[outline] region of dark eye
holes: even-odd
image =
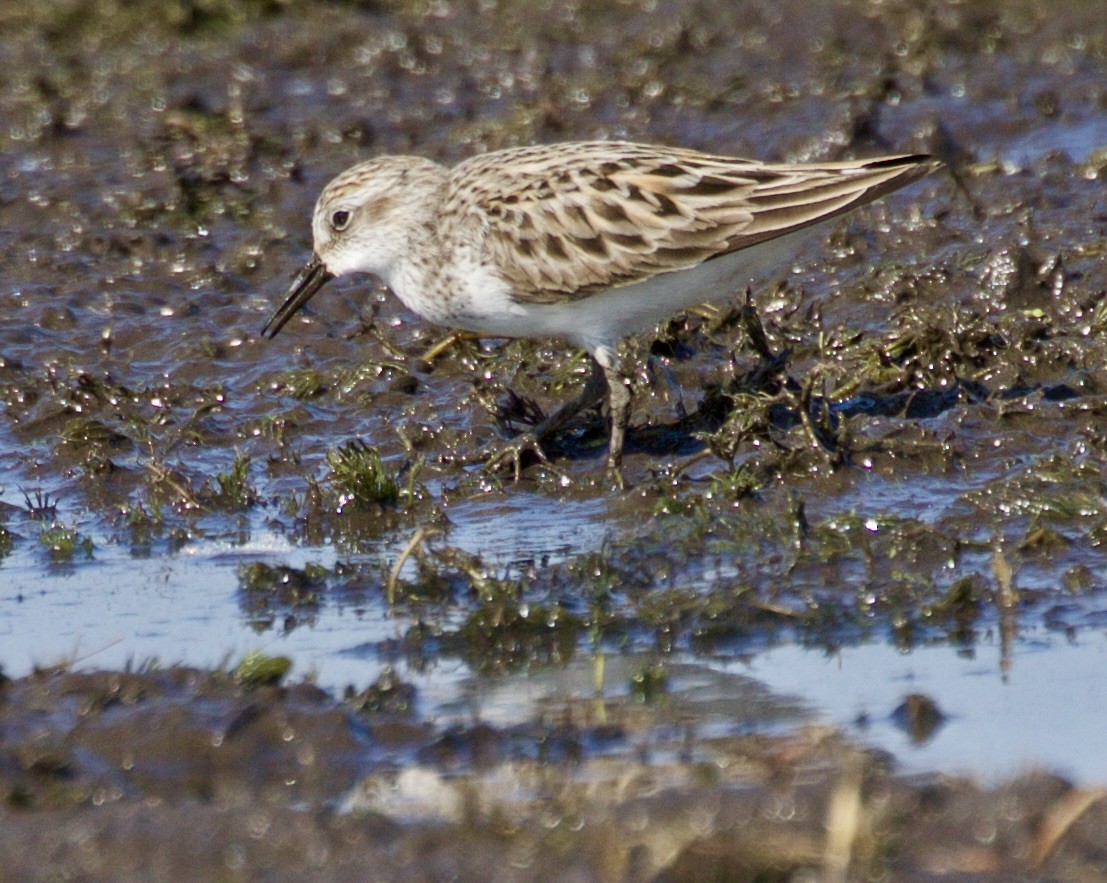
[[[334,212],[331,219],[332,227],[337,231],[341,231],[345,229],[349,222],[351,216],[348,210],[341,209]]]

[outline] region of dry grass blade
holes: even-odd
[[[1048,809],[1036,834],[1028,860],[1030,868],[1038,868],[1048,859],[1073,824],[1093,805],[1107,796],[1107,788],[1089,790],[1073,789],[1059,799]]]
[[[993,560],[993,572],[998,586],[998,600],[1001,607],[1008,608],[1016,606],[1018,602],[1018,592],[1013,583],[1014,572],[1004,553],[1001,545],[997,542],[994,549]]]
[[[390,607],[394,604],[396,588],[398,584],[399,576],[403,566],[425,540],[440,533],[438,529],[420,527],[407,543],[392,567],[386,589],[387,602]]]
[[[180,496],[182,503],[191,508],[200,509],[205,509],[195,495],[169,468],[158,462],[151,462],[147,464],[148,471],[153,475],[156,482],[167,485]]]
[[[420,358],[420,361],[429,365],[442,354],[460,342],[468,340],[479,340],[480,336],[471,332],[463,331],[457,331],[449,334],[438,341],[426,350]]]
[[[827,810],[826,827],[827,835],[823,859],[824,873],[823,878],[826,883],[845,881],[862,824],[863,803],[861,791],[862,779],[860,762],[852,757],[845,762],[842,776],[831,795]]]

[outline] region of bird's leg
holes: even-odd
[[[493,469],[506,463],[512,464],[515,481],[520,478],[523,455],[529,450],[541,461],[548,464],[548,459],[541,444],[549,439],[578,414],[602,400],[607,383],[604,369],[593,357],[591,373],[581,393],[541,421],[531,430],[521,433],[511,440],[489,446],[478,456],[484,460],[485,469]]]
[[[607,469],[608,477],[615,487],[622,490],[625,486],[621,468],[624,440],[629,420],[631,401],[631,393],[628,379],[618,369],[617,363],[603,368],[608,388],[611,425],[609,449],[607,461]]]
[[[537,425],[532,434],[540,441],[550,438],[568,422],[578,414],[600,401],[603,397],[606,383],[605,369],[592,357],[591,373],[582,391],[577,397],[563,405]]]

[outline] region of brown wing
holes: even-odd
[[[919,155],[811,165],[773,165],[670,148],[606,142],[541,146],[486,154],[460,164],[451,172],[451,201],[483,216],[485,256],[497,266],[520,302],[551,303],[577,298],[599,289],[636,283],[662,273],[685,269],[710,259],[818,222],[883,196],[932,171],[939,163]]]

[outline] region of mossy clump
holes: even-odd
[[[228,472],[217,473],[216,480],[218,489],[212,496],[212,502],[220,508],[235,511],[246,510],[257,501],[257,493],[249,482],[249,472],[250,460],[247,455],[237,454]]]
[[[391,667],[386,666],[376,681],[362,692],[356,692],[353,686],[348,686],[344,692],[344,701],[361,714],[377,714],[382,713],[407,715],[413,713],[416,696],[416,690],[414,686],[401,680]]]
[[[321,604],[321,592],[325,587],[328,571],[320,565],[308,564],[303,570],[283,565],[274,566],[261,562],[252,562],[238,567],[238,579],[248,607],[253,612],[280,610],[313,610]]]
[[[386,469],[376,449],[359,440],[354,440],[328,452],[326,461],[329,471],[328,480],[339,496],[338,505],[339,511],[351,505],[356,508],[371,508],[378,505],[391,505],[396,503],[400,496],[400,486],[396,476]]]
[[[584,625],[581,619],[559,605],[547,606],[493,601],[483,603],[468,616],[455,633],[443,635],[441,639],[445,651],[454,653],[477,671],[484,673],[500,672],[521,669],[533,664],[544,665],[567,665],[574,656]]]
[[[254,650],[247,653],[239,663],[234,672],[235,679],[241,684],[248,687],[256,687],[274,685],[278,685],[292,668],[292,662],[288,657],[280,656],[269,656],[259,651]]]
[[[290,370],[272,385],[273,390],[298,400],[304,400],[316,398],[327,392],[330,387],[322,373],[313,368]]]
[[[76,528],[70,527],[54,522],[42,530],[39,537],[39,542],[48,552],[52,560],[60,562],[66,562],[71,561],[79,555],[83,555],[87,560],[92,558],[94,546],[91,539],[81,534]]]

